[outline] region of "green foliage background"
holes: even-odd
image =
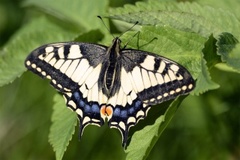
[[[44,0],[40,1],[34,0],[0,0],[0,135],[0,159],[6,160],[37,159],[151,159],[182,159],[191,160],[214,159],[219,160],[240,159],[240,46],[238,42],[240,38],[240,4],[239,0],[194,0],[190,2],[170,0],[128,1],[124,0],[113,1],[107,0],[59,0],[58,2],[51,0]],[[114,35],[119,35],[138,21],[139,25],[121,36],[123,44],[129,42],[127,48],[137,48],[168,57],[178,62],[186,67],[197,81],[196,89],[188,96],[184,97],[152,107],[148,117],[130,130],[131,138],[128,148],[124,150],[121,146],[121,138],[119,132],[114,129],[109,129],[107,125],[102,127],[90,126],[86,128],[80,142],[78,138],[78,127],[76,114],[66,109],[63,98],[50,86],[48,80],[43,80],[29,72],[25,72],[24,60],[29,53],[38,46],[48,43],[63,41],[78,41],[91,42],[110,45],[113,38],[96,15],[111,17],[103,19]],[[136,31],[140,31],[139,37],[132,38]],[[158,39],[152,41],[153,37]]]

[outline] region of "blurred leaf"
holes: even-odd
[[[97,1],[95,0],[87,0],[89,1],[83,0],[73,0],[69,1],[63,0],[58,0],[57,2],[53,0],[40,0],[42,1],[34,0],[26,0],[24,3],[25,6],[35,6],[41,9],[45,12],[55,17],[64,21],[69,21],[75,23],[79,26],[84,26],[82,27],[88,30],[95,29],[96,29],[102,26],[102,24],[98,22],[101,22],[93,19],[97,19],[97,16],[106,12],[108,1],[106,0]]]
[[[1,128],[0,135],[0,160],[23,159],[31,159],[40,160],[39,157],[42,159],[52,159],[54,156],[51,146],[48,144],[47,140],[49,132],[50,120],[51,113],[52,99],[54,92],[50,86],[44,81],[38,77],[33,75],[29,71],[22,76],[14,81],[13,83],[0,87],[0,124]]]
[[[91,31],[82,34],[75,38],[74,41],[79,42],[95,43],[101,40],[101,38],[102,40],[104,36],[103,33],[102,33],[98,30],[89,30]]]
[[[77,124],[77,120],[76,113],[73,112],[68,109],[63,101],[63,99],[60,95],[56,95],[54,98],[54,108],[52,116],[52,122],[53,122],[50,129],[49,137],[49,141],[53,147],[54,150],[56,154],[56,158],[57,160],[61,160],[66,150],[70,140],[72,139],[72,135],[73,135],[75,131],[75,127]]]
[[[156,119],[155,123],[153,125],[149,125],[145,127],[141,130],[134,133],[131,140],[130,144],[126,151],[127,155],[126,159],[138,159],[136,160],[146,159],[151,151],[155,144],[158,140],[161,134],[170,122],[174,115],[183,98],[182,97],[174,100],[166,111],[165,114]]]
[[[217,63],[219,64],[215,65],[215,68],[219,68],[217,69],[227,72],[232,72],[239,73],[239,71],[235,70],[231,67],[229,66],[225,63]],[[240,48],[240,46],[238,50],[237,52],[239,52],[240,50],[239,51]],[[237,51],[237,48],[233,49],[235,50],[236,49]]]
[[[16,78],[18,77],[26,70],[24,66],[24,61],[27,56],[28,52],[29,53],[35,48],[45,43],[60,41],[72,40],[75,36],[74,32],[64,30],[64,29],[52,23],[48,20],[46,18],[40,17],[27,24],[19,30],[5,46],[0,52],[0,75],[5,75],[0,77],[0,86],[7,84],[11,82]],[[38,27],[40,26],[45,26],[43,27]]]
[[[232,52],[236,45],[238,45],[238,49],[239,47],[239,42],[232,34],[224,32],[219,36],[217,44],[218,54],[221,55],[222,59],[222,61],[227,63],[227,64],[240,72],[240,54],[239,49],[233,51],[235,52]]]

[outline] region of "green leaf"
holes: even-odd
[[[61,160],[65,152],[75,130],[75,126],[77,125],[77,120],[76,113],[67,108],[65,102],[64,104],[63,99],[60,95],[56,95],[54,98],[54,101],[55,103],[53,107],[54,108],[52,116],[52,122],[53,122],[50,129],[49,137],[49,141],[53,148],[55,152],[57,160]]]
[[[229,63],[226,63],[230,66],[233,67],[233,68],[238,70],[239,73],[240,71],[240,65],[239,67],[240,63],[240,43],[239,43],[235,45],[235,48],[233,48],[232,52],[228,55],[231,60]]]
[[[240,6],[240,1],[238,0],[223,1],[215,0],[198,0],[195,2],[197,2],[203,5],[209,5],[215,8],[221,8],[225,10],[230,11],[236,15],[234,16],[238,16],[236,17],[240,18],[240,11],[238,7],[235,6]]]
[[[207,67],[205,59],[202,59],[201,62],[201,72],[198,77],[197,79],[196,86],[194,90],[194,94],[198,95],[203,93],[209,90],[211,90],[219,88],[219,85],[217,83],[213,82],[210,76],[210,74]]]
[[[91,31],[82,34],[75,38],[74,41],[80,42],[95,43],[101,40],[101,38],[102,40],[104,36],[102,32],[99,31],[101,30],[89,30]]]
[[[43,17],[40,17],[27,24],[19,30],[5,46],[0,52],[0,75],[4,75],[5,76],[0,76],[0,86],[7,84],[11,82],[18,77],[26,70],[24,66],[24,61],[28,54],[35,48],[46,43],[71,40],[75,37],[75,33],[70,31],[67,31],[60,27],[52,23],[47,19]],[[43,27],[38,27],[40,26],[45,26]]]
[[[156,119],[155,123],[153,125],[149,125],[145,127],[141,130],[134,133],[131,140],[130,144],[126,151],[127,155],[126,159],[128,160],[132,160],[136,159],[140,160],[141,159],[146,159],[151,151],[155,144],[158,140],[161,134],[165,129],[170,122],[174,115],[177,110],[178,107],[183,99],[183,97],[175,99],[172,103],[171,103],[169,107],[166,111],[165,114]],[[156,107],[158,106],[153,106]]]
[[[108,1],[106,0],[97,1],[95,0],[87,0],[89,1],[83,0],[74,0],[70,1],[62,0],[58,0],[57,2],[53,0],[40,0],[42,1],[34,0],[28,0],[24,2],[25,7],[26,6],[35,6],[39,8],[45,12],[45,13],[49,14],[58,19],[60,19],[64,22],[71,22],[77,24],[77,26],[81,26],[88,31],[92,29],[96,29],[102,27],[102,23],[98,20],[97,16],[106,12],[107,8]]]
[[[202,51],[203,52],[201,62],[201,71],[198,76],[196,84],[196,88],[194,89],[194,93],[197,95],[201,94],[209,90],[211,90],[219,88],[219,85],[212,81],[210,74],[208,70],[221,61],[219,57],[216,52],[216,39],[211,35],[205,45]]]
[[[240,51],[236,49],[233,53],[232,51],[235,47],[237,44],[239,47],[239,42],[232,34],[225,32],[219,36],[217,43],[218,54],[221,55],[222,61],[227,63],[230,66],[239,71],[240,71],[240,52],[237,51]]]
[[[171,27],[185,31],[198,33],[205,37],[209,37],[212,33],[216,38],[221,32],[225,32],[227,31],[235,35],[239,35],[240,22],[235,15],[228,11],[221,9],[215,9],[211,7],[207,6],[202,6],[196,3],[184,3],[170,2],[151,1],[149,2],[139,2],[134,5],[125,5],[124,8],[119,8],[110,10],[110,17],[114,19],[121,20],[128,22],[134,23],[138,20],[139,24],[146,25],[171,26]],[[220,17],[222,18],[215,18]]]
[[[207,63],[207,66],[210,70],[213,66],[214,67],[215,64],[220,63],[221,63],[221,60],[219,55],[217,55],[217,50],[216,43],[217,41],[213,36],[212,34],[210,37],[209,35],[209,39],[205,42],[205,45],[202,51],[204,56],[204,60],[205,59]]]

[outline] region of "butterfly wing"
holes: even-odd
[[[100,105],[106,101],[106,96],[98,89],[102,87],[98,83],[100,71],[105,63],[106,59],[106,47],[98,45],[86,43],[68,42],[66,43],[62,43],[48,44],[40,47],[34,50],[27,58],[25,62],[26,67],[33,72],[40,76],[44,78],[50,79],[52,86],[62,93],[66,101],[67,106],[78,114],[78,117],[80,121],[80,135],[82,135],[84,129],[87,125],[92,124],[100,126],[103,125],[104,121],[100,116]]]
[[[195,84],[194,80],[189,72],[184,67],[177,63],[164,57],[159,56],[154,54],[142,51],[136,50],[124,50],[120,53],[121,57],[119,61],[121,65],[120,88],[116,94],[116,96],[113,96],[111,101],[115,102],[116,104],[114,108],[113,115],[109,122],[109,126],[119,129],[122,135],[123,146],[125,146],[127,142],[127,138],[130,127],[136,125],[140,119],[145,118],[150,107],[152,105],[158,104],[165,101],[176,98],[177,96],[187,94],[193,89]]]

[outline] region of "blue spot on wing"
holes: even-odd
[[[113,120],[116,116],[117,119],[117,117],[123,120],[123,122],[125,118],[126,119],[131,116],[134,116],[135,117],[137,112],[140,110],[141,110],[142,106],[142,102],[140,100],[137,100],[133,101],[132,105],[127,104],[127,106],[121,106],[117,105],[114,110],[113,115]]]
[[[81,109],[83,112],[83,113],[87,115],[88,115],[91,119],[93,115],[97,117],[94,117],[95,118],[101,119],[100,118],[100,109],[99,104],[96,102],[88,102],[86,98],[82,98],[82,93],[81,95],[80,91],[75,91],[77,92],[74,92],[72,96],[72,100],[77,104],[77,108]],[[98,114],[99,114],[98,116],[95,115]]]
[[[95,113],[99,113],[100,111],[99,105],[95,104],[93,104],[92,107],[92,111]]]
[[[122,110],[120,113],[120,117],[123,118],[128,118],[128,114],[127,110]]]
[[[91,114],[92,111],[90,105],[86,104],[85,105],[83,108],[83,109],[85,113],[89,113],[90,112]]]
[[[78,102],[81,98],[80,93],[78,91],[73,93],[73,96]]]
[[[135,111],[134,107],[132,107],[128,109],[129,113],[129,114],[133,114]]]
[[[114,113],[113,111],[113,116],[117,116],[120,115],[120,111],[121,113],[120,108],[115,108]]]
[[[100,113],[100,106],[98,102],[90,101],[90,102],[86,99],[88,98],[83,98],[82,93],[78,90],[74,92],[73,92],[71,97],[70,97],[66,94],[64,94],[64,95],[67,100],[67,104],[73,111],[75,111],[79,109],[82,111],[79,115],[78,113],[78,117],[80,124],[80,138],[82,134],[85,127],[90,124],[95,124],[99,126],[101,126],[104,124],[104,120],[101,118]],[[69,101],[73,101],[76,105],[76,107],[71,105],[71,103],[68,103]],[[85,117],[88,117],[86,120]]]

